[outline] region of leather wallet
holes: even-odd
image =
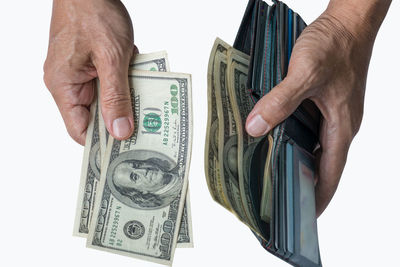
[[[256,216],[257,227],[253,231],[263,247],[268,251],[295,266],[322,266],[319,251],[314,189],[315,159],[313,152],[318,145],[319,127],[321,113],[311,100],[305,100],[290,116],[259,141],[254,150],[249,169],[251,201],[253,206],[253,212]],[[247,84],[249,95],[255,102],[277,85],[286,75],[291,54],[295,41],[306,25],[302,18],[285,4],[275,0],[272,6],[260,0],[250,0],[247,7],[234,44],[234,48],[250,56],[249,68]],[[270,181],[268,185],[265,179],[267,170]]]

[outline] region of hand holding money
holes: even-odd
[[[190,160],[191,132],[190,76],[177,73],[155,73],[135,71],[134,68],[162,72],[169,71],[166,56],[146,55],[137,56],[138,61],[130,62],[132,55],[138,53],[133,44],[133,31],[129,16],[120,1],[71,1],[67,3],[55,0],[48,56],[45,66],[45,82],[57,103],[69,133],[78,143],[86,143],[74,234],[87,237],[87,246],[165,264],[171,264],[175,247],[192,245],[187,174]],[[362,26],[353,20],[347,10],[356,0],[348,5],[339,0],[332,0],[326,12],[304,31],[293,50],[287,51],[291,59],[286,78],[258,101],[252,99],[255,87],[248,87],[248,80],[259,78],[260,70],[253,71],[254,60],[220,40],[215,43],[209,66],[209,118],[208,122],[205,166],[208,185],[214,199],[233,213],[252,230],[265,248],[270,249],[270,242],[275,240],[276,252],[281,256],[296,255],[291,237],[304,236],[290,228],[294,221],[297,226],[300,219],[289,216],[301,208],[292,207],[299,187],[297,181],[307,181],[308,196],[314,196],[314,157],[305,156],[293,140],[284,139],[280,148],[279,124],[294,112],[305,99],[310,98],[322,112],[323,118],[317,155],[318,179],[316,194],[318,215],[325,209],[335,191],[344,166],[349,146],[361,123],[366,76],[374,38],[390,1],[386,1],[377,8],[375,1],[361,7],[357,13],[366,23]],[[313,251],[318,248],[314,227],[308,239]],[[308,209],[308,218],[315,218],[314,209]],[[274,25],[279,33],[283,32],[278,26],[282,21],[278,19]],[[294,163],[303,162],[297,174]],[[281,20],[297,17],[290,12]],[[276,167],[277,156],[280,162],[289,162]],[[281,76],[279,70],[268,78]],[[277,169],[289,177],[276,175]],[[262,138],[274,128],[274,137],[270,134]],[[156,88],[157,96],[153,98],[152,91]],[[276,204],[273,215],[272,198]],[[282,81],[278,77],[271,84]],[[69,11],[75,13],[72,21]]]
[[[101,102],[105,123],[109,131],[115,138],[122,139],[129,137],[133,131],[133,122],[127,74],[130,60],[135,50],[133,43],[133,28],[128,12],[120,1],[93,0],[83,1],[71,1],[53,0],[53,14],[51,23],[48,53],[44,68],[44,79],[46,84],[53,96],[63,117],[68,132],[74,140],[84,146],[86,131],[89,123],[89,107],[94,99],[93,79],[97,77],[102,81]]]
[[[87,246],[168,265],[172,263],[175,247],[193,247],[193,238],[191,224],[190,202],[188,194],[188,174],[190,162],[192,128],[191,75],[170,72],[166,52],[132,56],[138,52],[133,43],[133,28],[128,14],[120,1],[59,1],[55,0],[48,55],[45,65],[45,82],[58,105],[69,133],[75,141],[85,146],[74,232],[76,236],[88,237]],[[114,146],[121,146],[119,157]],[[119,139],[129,139],[122,143]],[[107,151],[107,142],[111,147]]]
[[[192,126],[191,103],[191,75],[169,72],[169,65],[166,52],[157,53],[137,55],[130,65],[129,71],[130,93],[133,103],[136,130],[130,138],[122,142],[109,135],[104,123],[98,97],[91,107],[91,116],[87,133],[84,156],[82,166],[81,181],[75,221],[74,234],[78,236],[87,237],[87,246],[168,265],[172,263],[175,247],[193,247],[193,242],[189,196],[187,187],[188,173],[190,162]],[[100,90],[101,81],[96,80],[96,93]]]

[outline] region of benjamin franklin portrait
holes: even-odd
[[[165,155],[158,152],[145,150],[135,150],[122,153],[112,161],[107,172],[107,182],[114,196],[123,203],[131,207],[143,209],[157,209],[168,205],[177,197],[181,190],[183,181],[180,177],[179,172],[179,168],[174,161]]]

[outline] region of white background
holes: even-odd
[[[0,6],[0,138],[0,164],[1,176],[0,199],[0,266],[160,266],[139,260],[85,248],[85,240],[72,236],[83,149],[68,136],[57,108],[42,80],[42,65],[46,56],[52,1],[36,1],[1,1]],[[364,118],[361,129],[351,147],[340,185],[331,204],[318,221],[321,256],[324,266],[398,266],[398,252],[400,247],[399,212],[400,199],[399,142],[400,88],[398,84],[399,70],[399,49],[400,1],[394,1],[377,38],[370,66],[367,87]],[[251,232],[231,214],[211,200],[206,183],[203,168],[203,154],[207,111],[206,76],[208,57],[216,35],[232,44],[247,4],[246,0],[125,1],[134,23],[136,43],[142,54],[166,49],[169,53],[170,65],[173,71],[191,73],[193,80],[194,136],[190,183],[195,249],[176,249],[173,267],[201,266],[288,266],[262,248]],[[300,14],[309,25],[325,9],[328,0],[288,1],[287,4]]]

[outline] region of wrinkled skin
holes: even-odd
[[[322,117],[319,140],[321,145],[315,152],[317,159],[316,190],[316,211],[318,216],[324,211],[336,191],[346,160],[349,147],[361,124],[363,113],[364,98],[368,68],[374,41],[379,26],[363,23],[354,19],[354,15],[337,7],[337,5],[331,4],[325,12],[302,32],[293,49],[286,78],[259,101],[247,118],[246,129],[252,136],[262,136],[293,113],[303,100],[308,98],[313,101],[322,113]]]
[[[290,63],[287,77],[269,93],[258,102],[247,118],[246,129],[252,136],[260,136],[265,134],[291,114],[304,99],[309,98],[317,105],[323,116],[320,132],[320,147],[316,152],[317,162],[316,199],[318,216],[324,211],[336,190],[343,170],[350,145],[361,124],[368,66],[375,37],[390,5],[391,0],[331,0],[327,10],[314,22],[305,29],[295,44]],[[130,59],[138,51],[133,43],[133,28],[128,12],[119,0],[54,0],[49,42],[48,54],[44,67],[44,81],[55,99],[69,133],[74,140],[83,145],[89,120],[89,107],[94,99],[93,79],[98,77],[100,81],[100,103],[105,124],[111,135],[120,140],[130,137],[133,131],[133,117],[127,76]]]
[[[56,0],[53,4],[53,12],[50,33],[48,53],[44,68],[44,80],[57,104],[69,133],[74,140],[83,145],[85,141],[86,131],[89,121],[89,107],[94,98],[93,78],[99,77],[101,86],[100,97],[103,117],[108,131],[118,139],[125,139],[133,133],[133,116],[129,91],[128,78],[128,69],[130,60],[135,52],[135,47],[133,43],[133,28],[128,12],[120,1],[110,0],[90,0],[80,1],[74,0],[70,1]],[[119,118],[127,118],[118,120],[126,123],[117,129],[113,121]]]

